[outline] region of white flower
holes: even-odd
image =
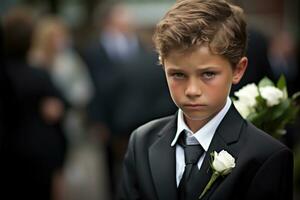
[[[200,200],[211,187],[212,185],[217,179],[220,175],[224,176],[229,174],[235,166],[235,160],[227,151],[223,150],[219,153],[218,154],[215,150],[213,153],[213,160],[212,165],[213,173],[210,179],[210,180],[199,197]]]
[[[257,86],[253,83],[251,84],[249,84],[243,87],[238,91],[234,93],[239,99],[241,101],[246,105],[251,106],[249,107],[254,107],[256,104],[256,98],[259,94]]]
[[[280,100],[283,99],[284,95],[282,91],[279,89],[273,86],[266,86],[259,89],[262,97],[263,98],[266,100],[267,106],[271,107],[280,103]]]
[[[227,151],[223,150],[219,153],[218,154],[215,150],[214,153],[214,159],[212,165],[212,166],[214,170],[222,175],[226,175],[230,173],[231,171],[235,166],[235,160]]]
[[[250,114],[251,110],[250,106],[239,100],[235,100],[234,102],[233,100],[233,103],[236,108],[242,116],[244,118],[248,118],[246,117]]]

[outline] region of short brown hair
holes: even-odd
[[[207,45],[213,53],[224,56],[232,64],[233,68],[245,54],[247,43],[246,23],[243,11],[240,7],[232,5],[223,0],[182,0],[176,2],[174,6],[168,11],[161,21],[157,24],[154,36],[153,38],[156,49],[159,55],[161,64],[163,64],[164,60],[172,50],[184,51],[191,48]]]

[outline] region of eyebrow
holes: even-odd
[[[205,67],[197,69],[195,70],[197,71],[204,72],[202,71],[216,70],[220,67],[217,66],[207,66],[209,67]],[[171,67],[166,71],[171,72],[182,72],[186,71],[185,68]]]
[[[167,71],[170,72],[177,72],[186,71],[184,69],[178,68],[168,68]]]

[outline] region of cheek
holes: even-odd
[[[182,91],[181,93],[182,90],[180,84],[178,84],[172,81],[168,81],[168,84],[169,90],[173,100],[175,101],[179,99],[182,94],[181,95]]]
[[[230,89],[230,84],[226,82],[221,82],[209,86],[209,88],[206,88],[206,93],[212,101],[213,100],[217,100],[215,101],[222,100],[228,97]]]
[[[174,83],[173,84],[172,82],[168,84],[170,92],[172,95],[173,96],[174,94],[175,96],[178,91],[178,85]]]

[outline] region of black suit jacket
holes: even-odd
[[[230,109],[218,127],[207,152],[200,170],[195,177],[195,183],[193,187],[189,189],[188,200],[197,200],[210,178],[212,173],[210,166],[210,153],[216,151],[227,150],[236,160],[236,166],[229,175],[219,178],[202,199],[219,200],[264,200],[268,199],[277,200],[288,200],[292,199],[293,187],[293,157],[291,151],[285,146],[243,119],[232,105]],[[123,166],[122,177],[118,199],[152,199],[166,200],[170,199],[174,200],[178,199],[177,194],[176,180],[175,147],[170,146],[176,132],[177,120],[176,115],[152,121],[138,128],[132,133]]]

